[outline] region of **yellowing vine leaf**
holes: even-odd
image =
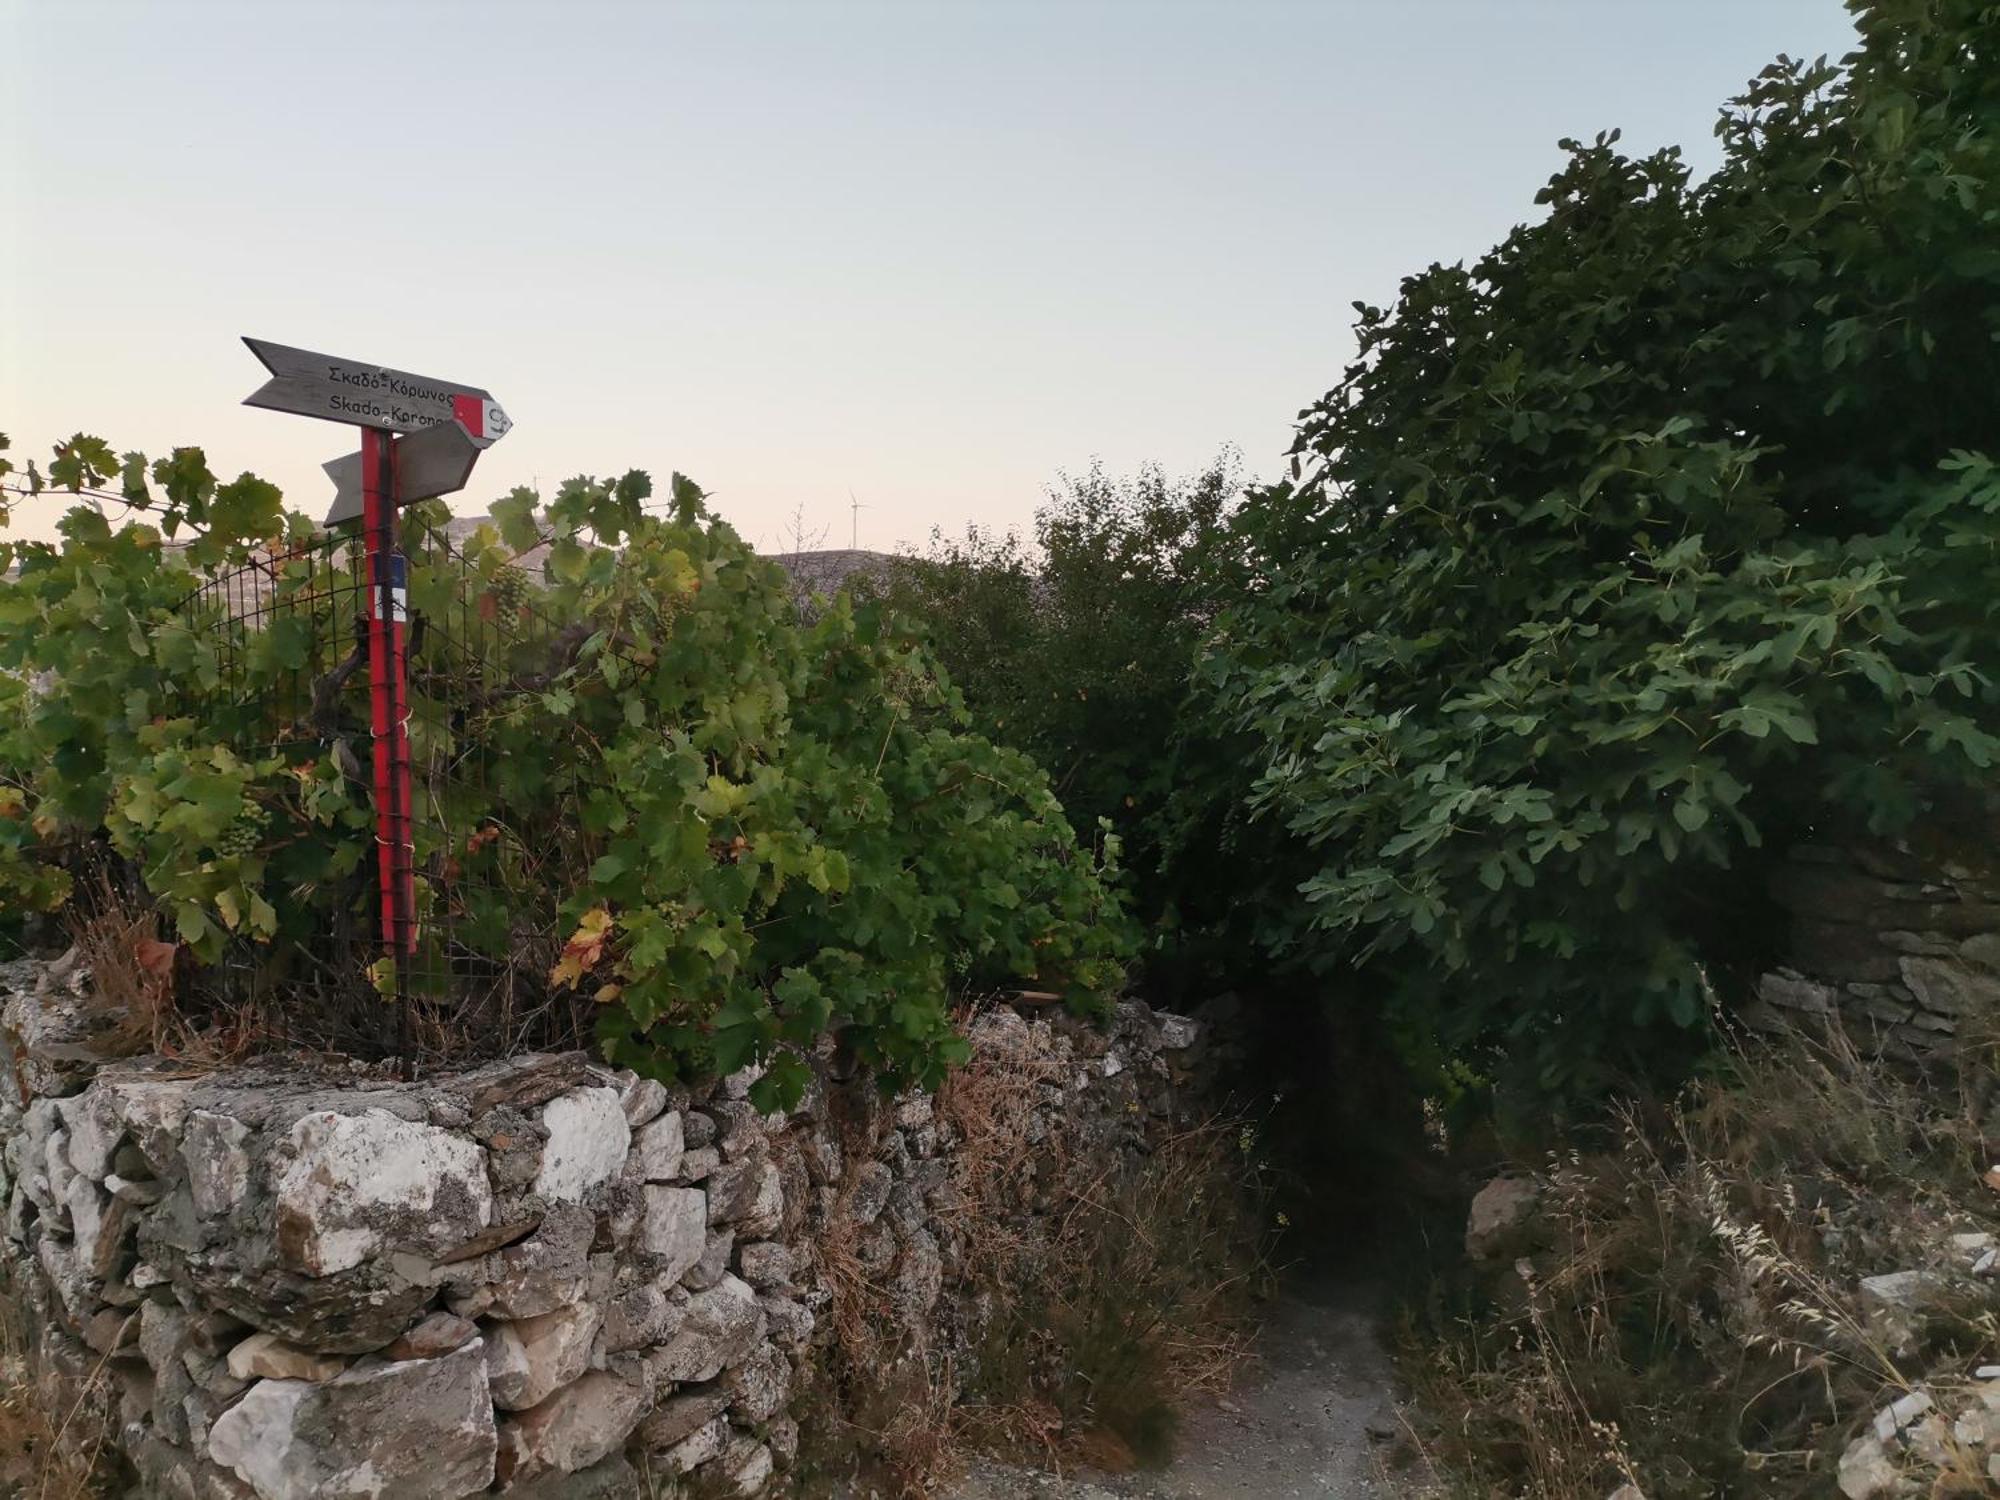
[[[612,922],[611,915],[607,908],[597,907],[585,913],[575,931],[566,943],[559,960],[550,971],[550,983],[554,986],[574,986],[601,960]]]

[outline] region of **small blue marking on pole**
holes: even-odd
[[[386,559],[391,595],[391,623],[408,623],[407,593],[407,559],[403,553],[397,551],[389,554]],[[371,588],[369,618],[379,618],[379,591]]]

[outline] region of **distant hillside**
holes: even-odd
[[[796,590],[806,596],[836,593],[855,577],[884,578],[894,560],[890,554],[863,549],[836,549],[764,554],[784,567],[793,579]],[[445,529],[454,547],[461,546],[480,525],[494,524],[490,516],[453,517]],[[538,569],[546,549],[538,548],[522,555],[519,562],[532,572]]]
[[[894,560],[891,555],[861,548],[766,554],[788,571],[798,589],[810,594],[835,594],[857,576],[878,580],[886,576]]]

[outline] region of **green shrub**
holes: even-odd
[[[1116,983],[1129,938],[1102,859],[1078,844],[1042,774],[1027,757],[964,731],[962,708],[917,645],[874,608],[841,603],[807,627],[792,608],[782,573],[705,512],[701,490],[676,476],[670,517],[646,514],[647,477],[635,472],[611,483],[572,480],[547,508],[517,490],[461,554],[434,550],[409,579],[413,617],[478,607],[506,618],[527,593],[557,629],[529,644],[493,630],[489,658],[431,678],[413,671],[412,736],[421,757],[481,756],[492,777],[451,783],[440,827],[418,821],[419,941],[449,907],[456,940],[508,961],[539,925],[561,947],[528,976],[542,989],[591,997],[608,1057],[662,1075],[767,1062],[759,1103],[795,1098],[805,1079],[799,1052],[829,1030],[889,1077],[933,1083],[964,1048],[949,1022],[949,994],[964,983],[1033,982],[1092,1005]],[[218,484],[194,449],[148,467],[82,436],[61,447],[49,480],[82,493],[116,483],[143,517],[114,527],[92,503],[67,513],[60,545],[17,543],[18,576],[0,583],[0,888],[11,912],[68,898],[67,861],[107,845],[159,902],[181,944],[205,962],[246,939],[280,955],[310,954],[331,928],[369,922],[373,841],[365,790],[320,716],[281,722],[285,674],[322,673],[348,646],[299,602],[328,581],[262,541],[311,532],[261,480]],[[262,623],[253,629],[207,614],[197,582],[254,556],[275,557]],[[521,577],[513,558],[546,543],[540,584]],[[407,524],[434,527],[444,512],[419,506]],[[185,527],[196,535],[185,549],[161,545]],[[364,703],[365,673],[339,690]]]
[[[1695,183],[1674,150],[1633,160],[1608,135],[1579,146],[1539,199],[1547,213],[1471,266],[1436,266],[1405,281],[1394,309],[1360,308],[1360,357],[1299,428],[1293,481],[1252,495],[1236,526],[1254,588],[1220,620],[1202,674],[1217,732],[1256,740],[1254,801],[1295,896],[1269,915],[1272,951],[1326,970],[1371,961],[1408,1032],[1554,1093],[1594,1093],[1612,1072],[1684,1056],[1706,1021],[1708,989],[1770,957],[1760,875],[1771,851],[1820,824],[1896,828],[1994,764],[2000,596],[2000,485],[1991,394],[2000,381],[2000,11],[1987,0],[1872,0],[1855,8],[1863,45],[1843,66],[1779,60],[1722,114],[1723,166]]]
[[[1048,769],[1055,791],[1079,827],[1107,820],[1118,829],[1138,911],[1152,930],[1156,948],[1179,962],[1187,958],[1186,930],[1199,934],[1224,909],[1209,863],[1216,817],[1231,799],[1211,794],[1213,748],[1182,735],[1193,660],[1229,583],[1227,515],[1241,488],[1235,454],[1226,452],[1195,476],[1171,477],[1155,466],[1122,480],[1096,466],[1081,477],[1064,476],[1037,511],[1031,539],[973,529],[960,540],[934,535],[928,555],[899,559],[883,591],[893,608],[920,626],[983,734],[1026,751]]]

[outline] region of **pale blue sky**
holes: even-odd
[[[1331,384],[1350,353],[1351,301],[1389,301],[1403,273],[1476,254],[1529,214],[1563,137],[1619,125],[1635,147],[1681,142],[1698,168],[1712,165],[1715,107],[1778,52],[1841,54],[1854,35],[1838,0],[1392,0],[1014,3],[641,3],[637,0],[319,0],[0,0],[6,232],[0,243],[0,427],[32,451],[80,427],[149,452],[196,441],[219,469],[261,471],[316,515],[329,497],[317,465],[354,445],[338,427],[238,406],[261,377],[239,333],[490,387],[518,425],[484,460],[459,508],[476,509],[515,482],[635,467],[690,472],[751,539],[775,546],[796,506],[845,546],[852,488],[864,547],[921,541],[932,525],[1023,522],[1057,469],[1195,466],[1233,442],[1254,472],[1276,473],[1296,412]]]

